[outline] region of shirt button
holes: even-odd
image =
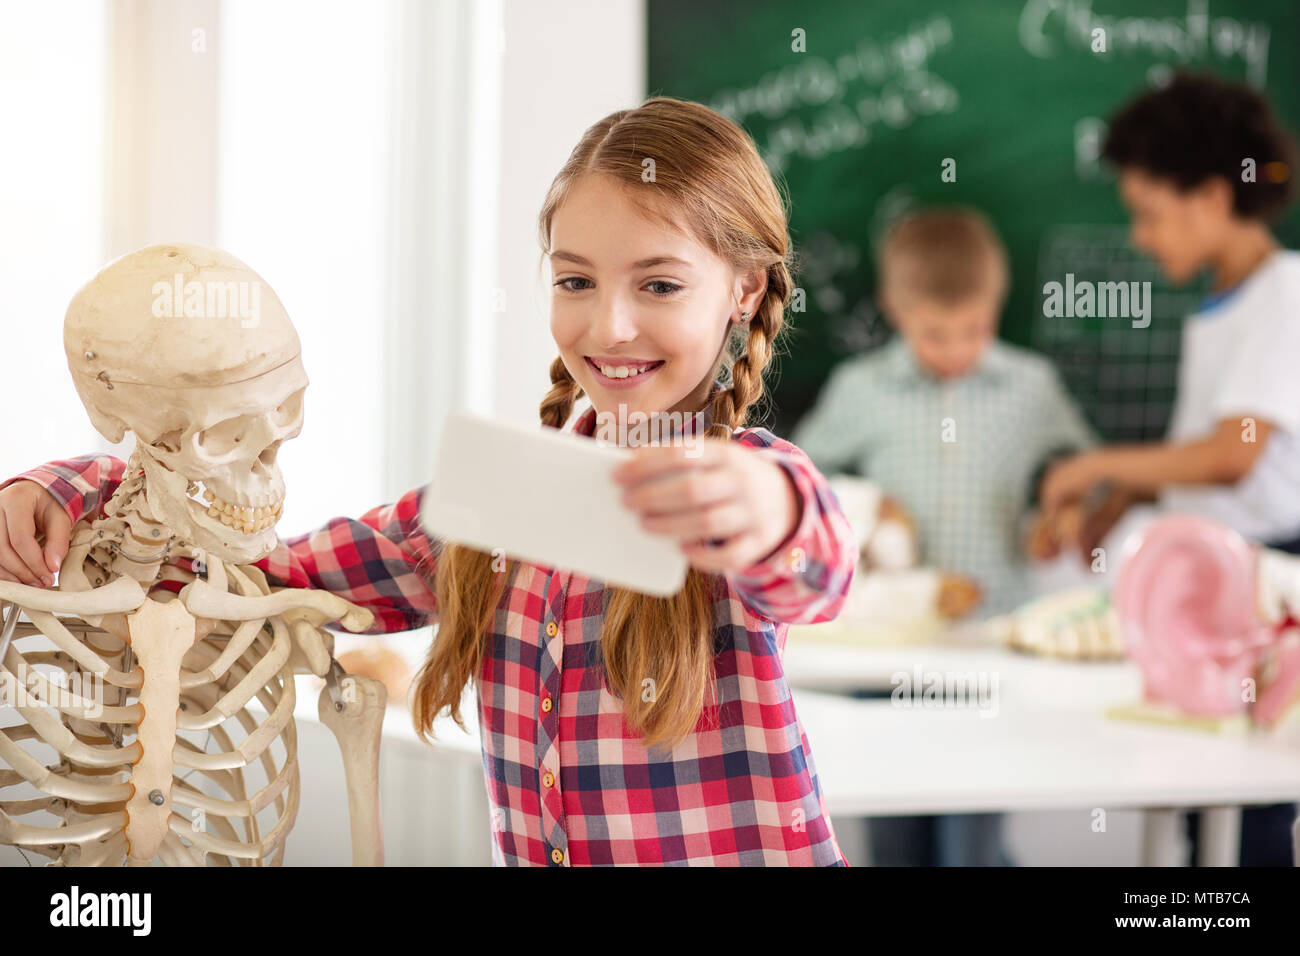
[[[555,637],[558,632],[558,625],[553,620],[547,623],[546,632],[549,637]]]
[[[553,848],[551,855],[552,861],[557,864],[563,863],[564,856],[563,852],[558,848]]]
[[[544,774],[543,779],[544,785],[548,788],[552,788],[554,785],[554,775],[549,771]]]
[[[542,711],[548,713],[552,710],[553,704],[552,699],[548,696],[542,700],[541,705]]]

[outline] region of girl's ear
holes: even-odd
[[[742,324],[754,316],[767,291],[767,269],[757,269],[738,276],[735,285],[735,293],[732,299],[738,303],[737,311],[741,314],[739,320]]]

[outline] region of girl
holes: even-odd
[[[439,626],[413,692],[413,719],[426,740],[443,711],[461,723],[460,699],[468,682],[475,685],[497,864],[756,864],[847,865],[831,829],[810,748],[793,706],[781,661],[788,624],[831,621],[844,602],[857,557],[853,533],[825,479],[798,448],[747,421],[778,341],[791,286],[786,205],[747,134],[719,114],[694,103],[655,97],[634,110],[615,112],[587,131],[554,181],[539,217],[541,241],[553,269],[552,330],[559,352],[541,408],[542,423],[560,430],[583,395],[592,403],[572,429],[590,437],[599,417],[686,413],[674,437],[712,440],[638,448],[616,474],[646,529],[678,539],[692,566],[682,591],[668,599],[650,598],[556,569],[508,560],[426,536],[417,522],[423,488],[355,519],[334,519],[316,532],[288,539],[257,566],[287,586],[325,588],[376,612],[375,632]],[[109,499],[123,473],[120,460],[88,456],[28,471],[0,493],[0,577],[48,585],[66,550],[70,526]]]

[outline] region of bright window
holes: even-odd
[[[310,381],[303,434],[285,445],[279,458],[288,484],[285,512],[279,528],[282,537],[307,530],[336,515],[355,515],[382,502],[383,340],[387,282],[386,259],[390,143],[392,6],[382,3],[265,4],[246,0],[225,0],[218,40],[220,60],[217,242],[255,269],[276,291],[299,332]]]
[[[102,5],[82,2],[56,2],[36,4],[6,4],[0,11],[0,105],[6,149],[0,150],[0,365],[0,400],[5,404],[0,429],[0,476],[7,477],[52,457],[84,451],[97,440],[72,385],[62,347],[62,317],[74,293],[100,267],[102,228],[104,70]]]

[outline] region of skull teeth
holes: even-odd
[[[211,491],[205,490],[204,497],[209,503],[206,514],[226,526],[247,534],[262,532],[274,526],[278,520],[282,511],[282,500],[270,506],[258,507],[245,507],[234,505],[215,497]]]

